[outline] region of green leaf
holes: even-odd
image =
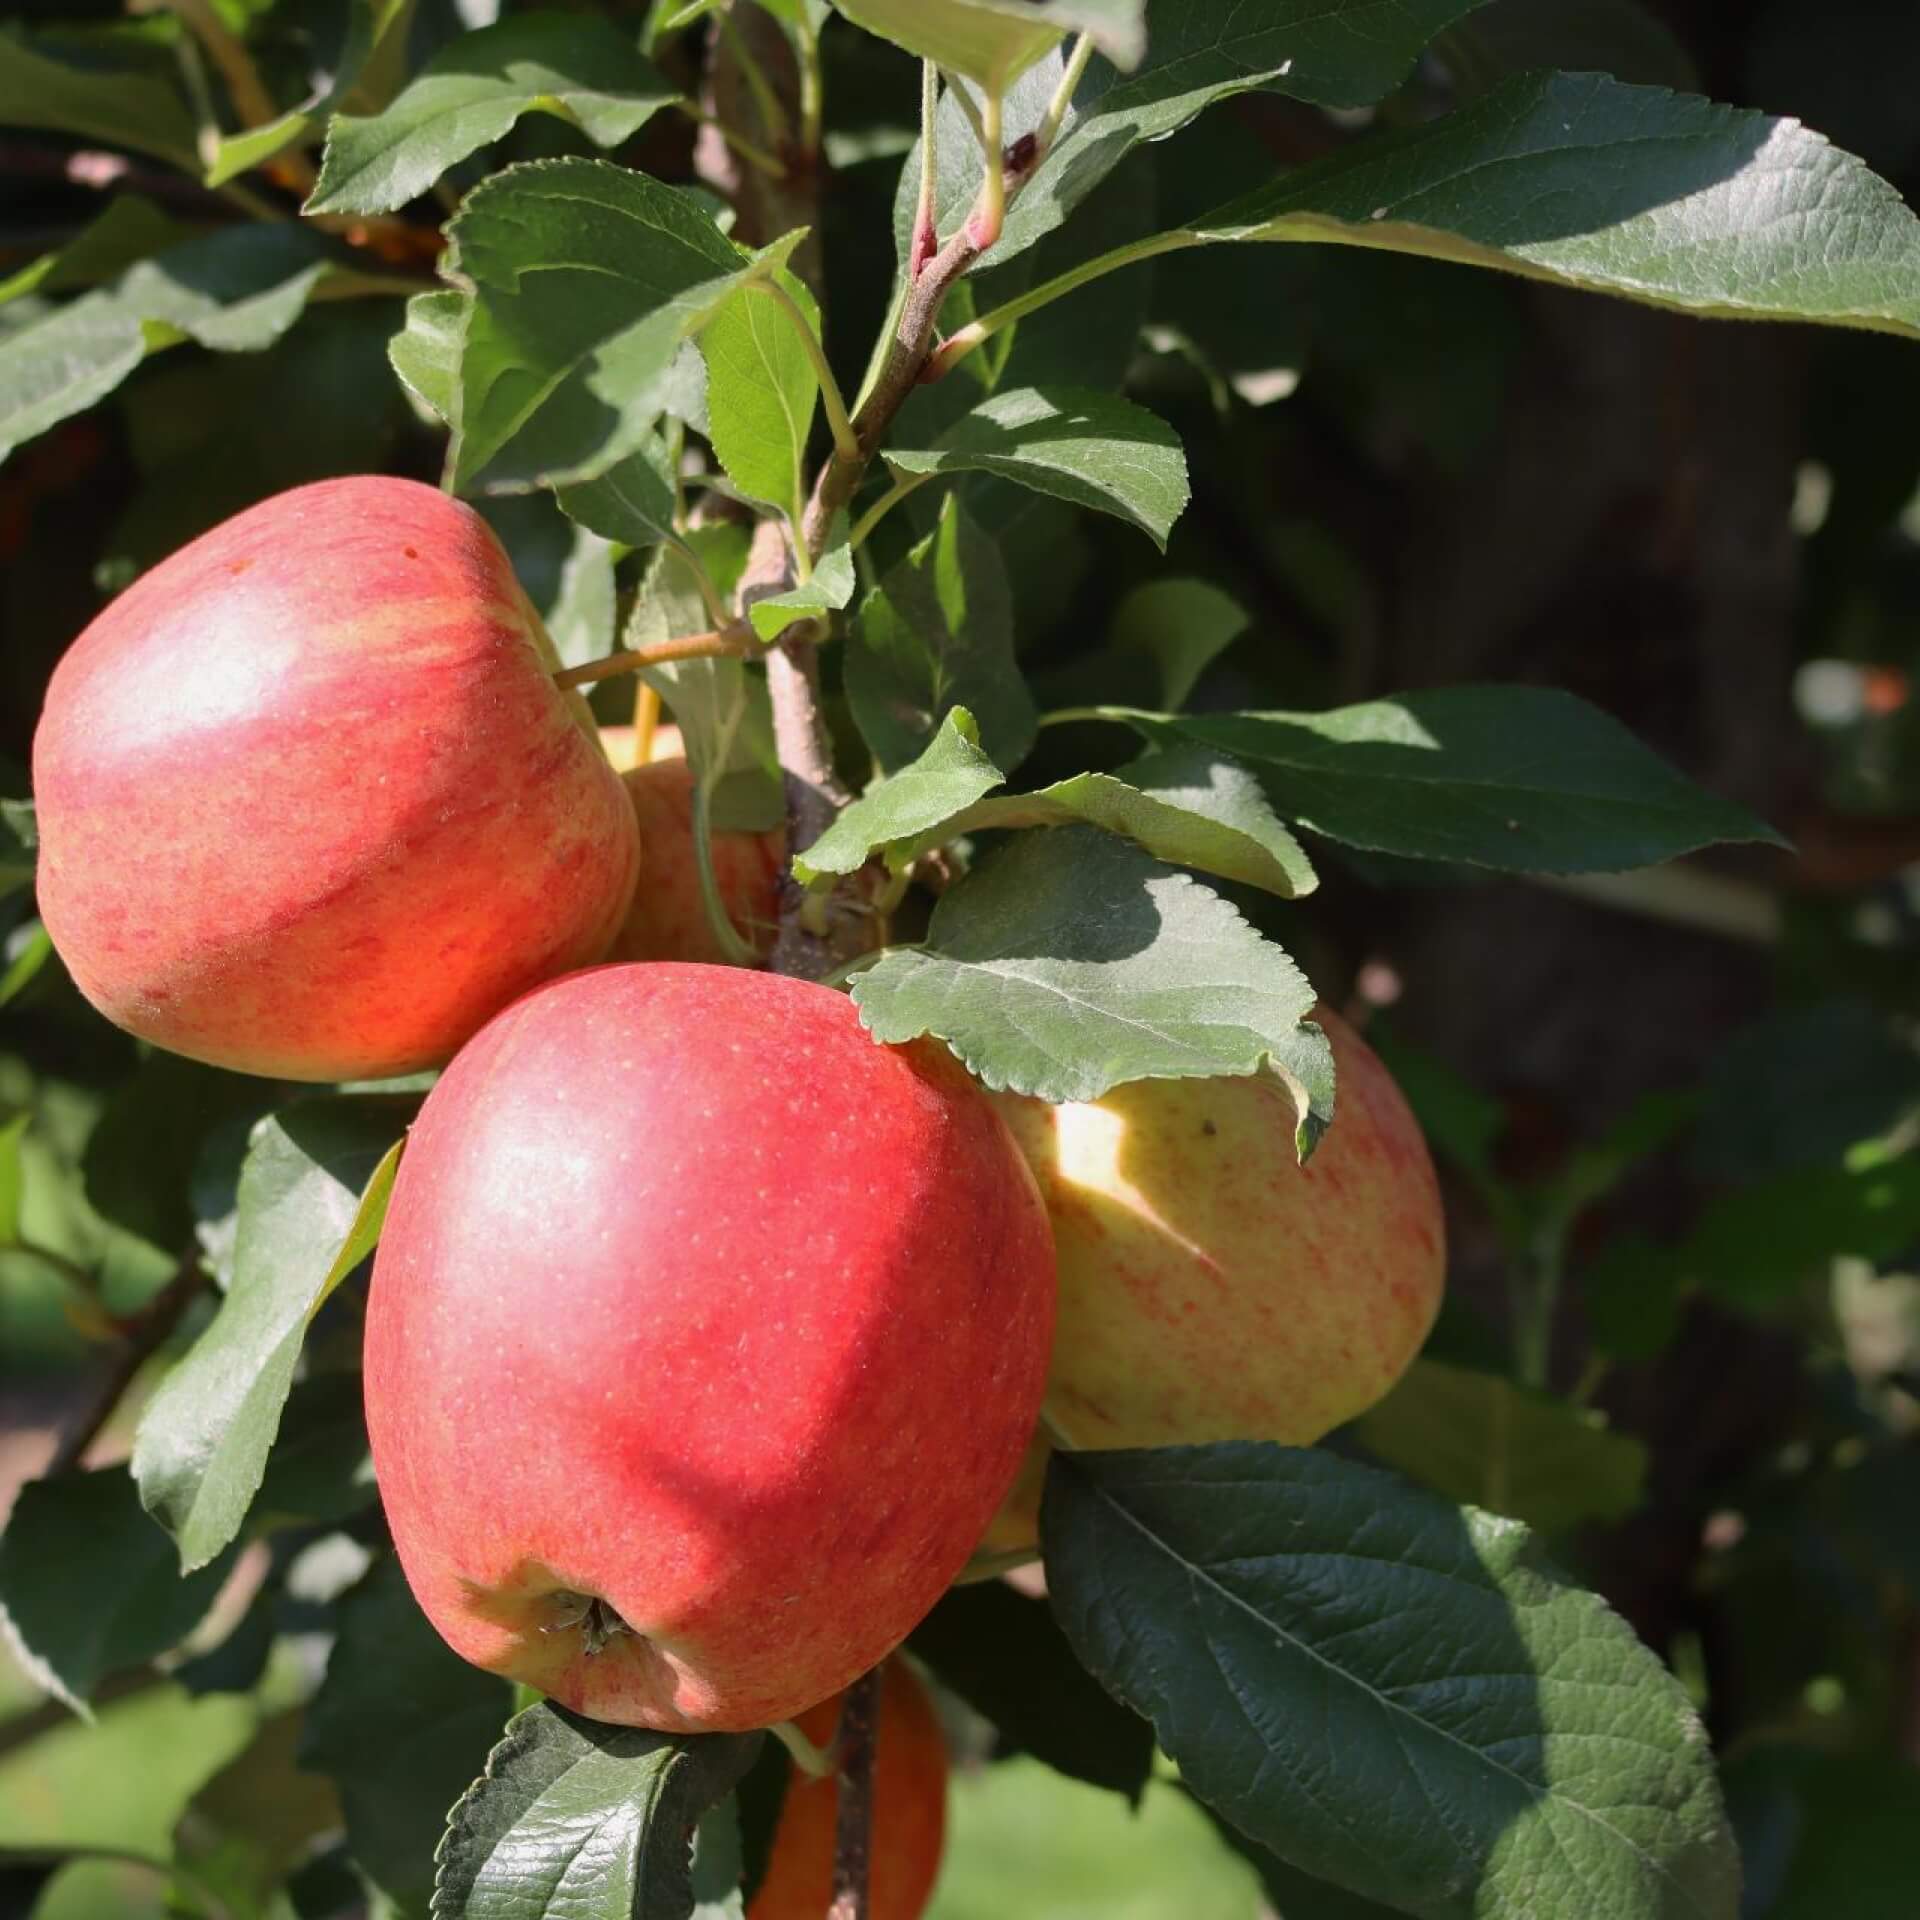
[[[321,175],[305,211],[369,213],[391,212],[427,191],[450,167],[506,134],[524,113],[538,111],[567,121],[603,149],[619,145],[681,94],[610,21],[589,16],[533,12],[461,35],[442,50],[383,112],[368,118],[339,113],[332,121]]]
[[[0,1249],[16,1243],[20,1237],[25,1178],[20,1149],[22,1140],[33,1119],[32,1110],[28,1109],[17,1113],[0,1126]]]
[[[1325,107],[1367,107],[1401,86],[1427,42],[1480,0],[1265,0],[1256,8],[1237,0],[1183,0],[1154,9],[1144,60],[1125,77],[1094,69],[1078,89],[1073,112],[1051,152],[1009,212],[1005,234],[988,259],[1000,263],[1053,229],[1139,144],[1164,138],[1225,97],[1257,89],[1276,91]]]
[[[1589,1520],[1618,1521],[1632,1513],[1642,1498],[1648,1454],[1640,1440],[1608,1429],[1599,1416],[1522,1388],[1496,1375],[1422,1357],[1384,1400],[1353,1423],[1350,1430],[1376,1457],[1452,1500],[1478,1505],[1547,1532],[1561,1531]]]
[[[943,501],[939,522],[863,601],[850,638],[845,670],[847,692],[856,724],[882,770],[902,767],[927,749],[950,709],[963,705],[978,724],[980,745],[996,767],[1016,767],[1032,747],[1038,722],[1032,698],[1015,660],[1012,597],[998,550],[954,495]]]
[[[1115,652],[1126,655],[1145,654],[1154,659],[1160,674],[1160,700],[1169,712],[1181,709],[1207,667],[1246,631],[1250,622],[1244,609],[1218,586],[1201,579],[1163,576],[1136,588],[1119,603],[1109,630],[1108,644]]]
[[[458,394],[459,367],[470,305],[467,295],[451,290],[418,294],[407,300],[405,325],[388,342],[388,359],[403,386],[442,424],[451,424]]]
[[[37,865],[38,834],[35,807],[31,800],[0,799],[0,899],[31,885]]]
[[[1136,1452],[1055,1454],[1041,1521],[1051,1602],[1078,1654],[1119,1698],[1147,1715],[1188,1787],[1297,1869],[1425,1920],[1531,1920],[1542,1913],[1629,1914],[1644,1920],[1734,1920],[1739,1904],[1739,1866],[1718,1798],[1708,1740],[1682,1689],[1621,1619],[1548,1567],[1525,1526],[1450,1505],[1321,1451],[1236,1444]]]
[[[194,119],[177,91],[148,72],[73,65],[43,53],[14,32],[0,32],[0,124],[74,135],[157,156],[197,176],[199,170]]]
[[[533,1920],[685,1920],[694,1902],[690,1841],[701,1816],[723,1799],[750,1765],[764,1736],[760,1733],[684,1736],[605,1726],[544,1703],[517,1716],[487,1761],[485,1774],[453,1809],[441,1849],[432,1905],[433,1920],[478,1920],[495,1914]]]
[[[665,445],[654,437],[594,480],[559,489],[556,496],[568,517],[625,546],[639,548],[678,542],[674,486]]]
[[[607,539],[584,527],[574,527],[571,549],[562,569],[558,595],[543,620],[562,666],[576,666],[601,657],[612,650],[616,624],[616,587],[613,548]]]
[[[481,1770],[513,1708],[511,1684],[472,1666],[451,1652],[415,1604],[396,1559],[388,1553],[345,1595],[338,1608],[338,1634],[308,1714],[300,1763],[333,1779],[341,1795],[351,1851],[365,1873],[409,1915],[425,1914],[432,1891],[436,1850],[448,1812]]]
[[[1308,165],[1192,224],[1201,240],[1329,241],[1456,260],[1713,316],[1809,320],[1920,336],[1920,223],[1888,183],[1799,123],[1591,74],[1522,75],[1436,122],[1375,137]]]
[[[0,283],[0,305],[29,293],[49,294],[93,286],[140,260],[180,242],[190,232],[148,200],[134,193],[115,194],[104,212],[63,247],[44,255]]]
[[[790,314],[761,284],[734,292],[701,331],[699,345],[706,367],[710,441],[730,481],[746,498],[778,510],[797,528],[806,502],[805,458],[819,384],[812,360]],[[785,270],[774,276],[818,338],[818,306],[804,284]]]
[[[1113,514],[1140,528],[1164,550],[1168,533],[1189,497],[1185,460],[1177,434],[1156,416],[1113,394],[1069,388],[1026,388],[997,393],[966,414],[926,450],[886,448],[885,458],[896,471],[912,474],[989,473],[1082,506]]]
[[[1701,790],[1667,765],[1610,716],[1559,690],[1519,686],[1440,688],[1325,712],[1126,717],[1156,743],[1198,742],[1254,769],[1277,813],[1331,839],[1373,852],[1522,872],[1614,871],[1653,864],[1724,840],[1786,844],[1745,810]]]
[[[137,263],[112,284],[59,307],[0,339],[0,456],[112,392],[151,351],[190,340],[221,352],[257,352],[273,344],[293,325],[323,279],[335,270],[324,237],[292,225],[259,223],[222,228]]]
[[[1279,1059],[1292,1065],[1301,1021],[1314,1003],[1315,992],[1283,950],[1257,935],[1230,906],[1195,880],[1162,866],[1135,846],[1093,828],[1073,827],[1022,834],[942,898],[934,913],[925,949],[890,951],[855,979],[851,992],[875,1038],[895,1044],[930,1034],[943,1040],[985,1084],[1059,1102],[1092,1100],[1127,1080],[1251,1073]]]
[[[10,1005],[28,986],[53,956],[52,940],[43,925],[32,923],[32,929],[21,944],[14,948],[4,968],[0,970],[0,1009]]]
[[[774,270],[802,237],[797,230],[751,258],[726,239],[698,199],[626,168],[595,160],[563,159],[512,167],[473,188],[449,228],[457,257],[447,265],[474,285],[475,295],[460,361],[453,468],[456,486],[513,489],[574,484],[601,474],[643,443],[670,397],[679,347],[746,281]]]
[[[183,1579],[171,1543],[143,1512],[134,1483],[123,1466],[65,1473],[29,1482],[21,1489],[0,1539],[0,1628],[34,1682],[78,1712],[87,1716],[86,1697],[108,1675],[140,1664],[172,1648],[203,1619],[231,1567],[231,1554]]]
[[[359,1372],[316,1373],[295,1383],[288,1397],[259,1490],[248,1511],[248,1532],[255,1535],[283,1526],[334,1525],[364,1511],[377,1501],[365,1427]]]
[[[896,872],[929,849],[951,839],[988,830],[1091,824],[1133,840],[1157,859],[1210,872],[1292,898],[1312,890],[1317,879],[1301,847],[1273,815],[1254,777],[1231,761],[1199,748],[1147,755],[1114,774],[1088,772],[1035,792],[982,797],[1004,778],[980,750],[971,714],[959,707],[948,713],[941,732],[921,757],[854,803],[794,866],[804,884],[831,873],[850,873],[883,848]]]
[[[1255,776],[1229,758],[1203,748],[1178,747],[1144,756],[1112,774],[1088,771],[1030,794],[1009,794],[982,801],[949,823],[949,833],[971,833],[989,829],[1089,823],[1136,841],[1146,852],[1169,864],[1192,867],[1290,898],[1312,891],[1318,881],[1302,847],[1274,815]]]
[[[843,514],[836,517],[829,532],[826,548],[814,562],[809,579],[754,600],[747,610],[749,622],[762,640],[773,641],[798,620],[823,616],[847,605],[856,586],[856,572]]]
[[[796,876],[807,886],[830,875],[855,873],[877,850],[903,848],[929,834],[952,837],[943,830],[954,818],[1005,778],[978,746],[978,725],[965,707],[954,707],[947,712],[934,739],[916,761],[881,781],[841,812],[822,836],[793,862]]]
[[[1147,1722],[1111,1697],[1077,1660],[1046,1605],[997,1580],[952,1587],[908,1638],[908,1650],[929,1666],[940,1681],[996,1726],[1006,1747],[1031,1753],[1062,1773],[1120,1793],[1137,1805],[1146,1787],[1153,1761],[1152,1731]]]
[[[784,787],[775,746],[766,679],[738,659],[694,659],[643,669],[640,677],[658,692],[679,726],[695,781],[711,787],[711,823],[716,830],[761,832],[785,818]],[[701,630],[708,616],[693,583],[689,555],[676,545],[662,549],[627,630],[627,644],[637,646]]]
[[[398,1161],[405,1106],[379,1096],[330,1096],[303,1101],[261,1122],[255,1130],[240,1180],[238,1234],[232,1287],[212,1324],[157,1389],[139,1424],[132,1463],[146,1508],[175,1536],[184,1568],[200,1567],[237,1535],[261,1481],[309,1322],[335,1287],[374,1248]]]
[[[1120,16],[1129,11],[1137,17],[1143,10],[1142,0],[1132,0],[1124,7],[1113,0],[1065,0],[1059,5],[1034,4],[1026,0],[833,0],[838,10],[859,26],[990,91],[1002,92],[1057,43],[1078,21],[1069,15],[1104,15],[1109,32],[1124,24]]]

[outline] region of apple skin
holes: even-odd
[[[625,915],[640,860],[631,808],[597,746],[586,703],[555,689],[552,647],[487,524],[468,507],[413,481],[361,476],[299,487],[238,514],[151,569],[102,612],[58,663],[34,740],[39,904],[54,943],[80,990],[111,1021],[160,1047],[227,1067],[294,1080],[379,1077],[441,1063],[497,1010],[541,980],[601,958]]]
[[[742,1730],[793,1717],[876,1664],[920,1620],[962,1567],[1013,1477],[1043,1395],[1056,1295],[1050,1230],[1031,1176],[990,1101],[944,1048],[876,1046],[842,994],[750,970],[656,962],[598,968],[535,990],[468,1043],[428,1097],[401,1164],[375,1265],[365,1338],[365,1404],[376,1472],[400,1562],[422,1607],[454,1651],[600,1720],[679,1731]],[[594,1652],[572,1595],[600,1598],[628,1627]]]
[[[1054,1227],[1060,1283],[1058,1334],[1044,1412],[1057,1437],[1076,1448],[1154,1447],[1248,1438],[1306,1446],[1379,1401],[1415,1358],[1438,1310],[1445,1279],[1444,1219],[1436,1176],[1419,1126],[1381,1060],[1339,1015],[1316,1009],[1336,1064],[1336,1118],[1308,1165],[1296,1163],[1294,1101],[1273,1076],[1138,1081],[1119,1086],[1094,1103],[1054,1107],[1015,1095],[993,1095],[1036,1173]],[[990,1551],[1033,1539],[1045,1448],[1038,1440],[1009,1502],[983,1537]]]
[[[918,1920],[931,1899],[944,1847],[949,1761],[945,1739],[928,1692],[908,1664],[896,1656],[883,1667],[874,1756],[873,1823],[869,1867],[868,1920]],[[747,1920],[820,1920],[830,1907],[838,1804],[838,1777],[811,1778],[795,1770],[781,1807],[765,1874],[747,1909]],[[799,1715],[799,1729],[817,1746],[827,1749],[838,1729],[841,1695]]]
[[[645,850],[645,873],[608,957],[628,961],[671,960],[724,964],[727,960],[709,924],[702,899],[693,840],[694,783],[678,727],[657,727],[647,763],[637,763],[633,728],[601,727],[599,736],[612,764],[620,771]],[[715,831],[710,838],[717,887],[735,928],[764,959],[777,937],[781,882],[786,862],[784,825],[762,833]]]

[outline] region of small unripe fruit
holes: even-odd
[[[379,1077],[441,1063],[497,1010],[538,982],[602,957],[625,914],[640,856],[630,805],[597,746],[585,703],[556,689],[554,651],[490,529],[470,508],[413,481],[361,476],[297,488],[240,513],[153,568],[106,608],[58,663],[34,742],[39,904],[56,947],[82,993],[116,1025],[168,1049],[230,1068],[293,1079]]]
[[[599,731],[610,762],[620,771],[645,851],[642,878],[608,957],[627,961],[666,960],[723,963],[729,958],[714,932],[702,898],[693,833],[694,782],[678,727],[657,727],[646,763],[637,762],[634,729],[605,727]],[[762,957],[771,951],[778,929],[780,884],[785,863],[784,825],[763,832],[713,831],[709,840],[717,890],[735,931]]]

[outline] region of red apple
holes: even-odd
[[[403,1157],[376,1263],[366,1329],[366,1408],[377,1474],[398,1555],[422,1607],[455,1651],[601,1720],[676,1730],[741,1730],[789,1718],[843,1687],[901,1641],[964,1564],[1017,1467],[1043,1392],[1056,1292],[1050,1232],[1031,1177],[991,1102],[942,1047],[878,1047],[838,992],[749,970],[661,962],[600,968],[536,990],[465,1046],[429,1097]]]
[[[413,481],[361,476],[296,488],[241,513],[156,566],[105,609],[58,663],[34,742],[40,910],[80,990],[117,1025],[180,1054],[276,1077],[319,1080],[387,1075],[442,1062],[491,1015],[535,983],[602,957],[624,916],[638,868],[638,840],[629,804],[599,749],[585,702],[555,689],[553,649],[492,533],[473,510]]]
[[[868,1920],[919,1920],[931,1897],[943,1852],[949,1763],[945,1739],[927,1690],[904,1661],[896,1657],[883,1670],[874,1755],[872,1832],[869,1862]],[[795,1771],[782,1804],[764,1877],[748,1907],[748,1920],[822,1920],[830,1905],[839,1795],[836,1776],[814,1778]],[[799,1716],[799,1729],[820,1748],[829,1748],[838,1728],[843,1699],[835,1697]]]
[[[1096,1102],[1055,1106],[1011,1095],[995,1096],[1039,1180],[1056,1236],[1060,1288],[1059,1324],[1045,1413],[1054,1436],[1078,1448],[1152,1447],[1246,1438],[1305,1446],[1382,1399],[1413,1361],[1439,1308],[1445,1277],[1444,1218],[1435,1174],[1419,1125],[1379,1057],[1337,1014],[1316,1009],[1336,1060],[1336,1109],[1332,1127],[1306,1167],[1295,1158],[1293,1097],[1277,1077],[1146,1080],[1120,1085]],[[1041,1439],[981,1545],[986,1552],[1010,1550],[1034,1538],[1047,1447]]]
[[[599,736],[611,762],[621,773],[646,852],[643,876],[609,956],[616,960],[727,961],[704,909],[693,839],[694,782],[678,728],[668,725],[655,729],[647,762],[638,762],[634,728],[602,727]],[[713,831],[709,840],[718,892],[737,931],[765,958],[777,935],[780,887],[785,861],[784,826],[763,832]]]

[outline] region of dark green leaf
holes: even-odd
[[[1167,711],[1179,711],[1207,666],[1248,629],[1248,614],[1217,585],[1197,579],[1164,576],[1135,589],[1117,607],[1109,633],[1109,645],[1120,654],[1149,654],[1158,666],[1161,681],[1160,698]]]
[[[32,800],[0,800],[0,898],[31,885],[37,864],[38,834],[34,805]]]
[[[1276,812],[1334,840],[1375,852],[1524,872],[1612,871],[1647,865],[1720,841],[1784,842],[1746,811],[1703,791],[1669,767],[1609,716],[1556,689],[1508,686],[1439,689],[1323,712],[1132,717],[1150,739],[1200,741],[1255,769]]]
[[[1091,1100],[1130,1079],[1248,1074],[1274,1062],[1297,1074],[1300,1053],[1325,1051],[1317,1031],[1300,1029],[1316,995],[1292,961],[1203,885],[1156,862],[1132,844],[1089,827],[1023,833],[941,899],[925,948],[893,950],[856,978],[852,991],[866,1025],[882,1041],[896,1043],[930,1034],[943,1040],[986,1083],[1058,1102]]]
[[[1055,1454],[1041,1515],[1051,1602],[1078,1654],[1118,1696],[1148,1716],[1189,1787],[1299,1870],[1424,1920],[1530,1920],[1543,1913],[1628,1914],[1652,1920],[1732,1920],[1739,1906],[1739,1867],[1719,1802],[1707,1738],[1680,1687],[1618,1617],[1547,1567],[1523,1525],[1460,1509],[1321,1451],[1237,1444],[1140,1452]]]
[[[1648,1451],[1636,1438],[1609,1430],[1600,1418],[1494,1375],[1422,1357],[1384,1400],[1353,1423],[1350,1430],[1376,1457],[1447,1497],[1520,1520],[1544,1532],[1560,1531],[1590,1520],[1617,1521],[1634,1511],[1642,1495]]]
[[[396,1560],[388,1554],[346,1596],[339,1607],[339,1629],[322,1684],[308,1712],[301,1763],[332,1778],[341,1793],[351,1850],[366,1874],[409,1915],[425,1915],[433,1884],[435,1854],[448,1812],[482,1768],[511,1710],[512,1688],[507,1682],[468,1665],[446,1647],[414,1602]]]
[[[1135,72],[1122,76],[1095,69],[1080,89],[1060,139],[1010,213],[1006,233],[990,259],[1002,261],[1059,225],[1136,145],[1172,134],[1209,106],[1231,95],[1266,88],[1323,106],[1353,108],[1371,105],[1402,84],[1424,46],[1445,26],[1472,10],[1479,0],[1265,0],[1256,8],[1237,0],[1181,0],[1153,11],[1145,57]]]
[[[908,1649],[926,1662],[940,1680],[996,1726],[1008,1748],[1027,1751],[1064,1774],[1119,1792],[1137,1804],[1151,1774],[1154,1738],[1147,1722],[1112,1698],[1080,1665],[1045,1604],[996,1581],[953,1587],[909,1637]]]
[[[802,237],[797,230],[751,259],[726,239],[698,199],[634,171],[597,160],[562,159],[509,168],[476,186],[449,227],[456,254],[447,264],[476,288],[460,359],[453,472],[456,485],[509,489],[574,484],[602,474],[642,444],[671,397],[679,348],[746,280],[774,270]]]
[[[335,1525],[372,1506],[377,1498],[369,1456],[358,1372],[327,1372],[296,1382],[289,1393],[260,1486],[248,1514],[248,1531],[255,1534],[283,1525]]]
[[[1536,0],[1489,0],[1443,38],[1438,53],[1465,92],[1479,92],[1510,74],[1543,68],[1606,73],[1622,81],[1698,91],[1698,68],[1678,38],[1642,0],[1561,0],[1557,6],[1541,7]]]
[[[680,94],[610,21],[588,16],[533,12],[459,36],[437,55],[384,111],[368,118],[339,113],[332,120],[320,179],[306,209],[310,212],[378,213],[397,209],[426,191],[453,165],[501,137],[528,111],[561,117],[602,148],[617,146]]]
[[[1452,259],[1715,316],[1805,319],[1920,336],[1920,223],[1891,186],[1799,123],[1591,74],[1521,75],[1440,121],[1358,142],[1192,224],[1203,240],[1325,240]]]
[[[83,1714],[86,1696],[108,1675],[142,1663],[172,1648],[204,1618],[231,1566],[231,1554],[183,1579],[171,1543],[142,1510],[136,1487],[124,1467],[69,1471],[53,1478],[30,1481],[21,1489],[0,1539],[0,1625],[35,1683]]]
[[[1113,394],[1073,388],[1024,388],[997,393],[966,414],[926,450],[886,448],[885,459],[898,471],[911,474],[988,473],[1077,504],[1116,515],[1143,530],[1164,549],[1168,532],[1189,498],[1185,460],[1177,434],[1154,415]]]
[[[564,511],[577,522],[629,547],[648,547],[677,540],[674,486],[665,446],[655,438],[591,481],[560,489],[557,496]]]
[[[725,1796],[753,1760],[763,1734],[675,1736],[598,1724],[545,1703],[518,1715],[486,1762],[486,1772],[453,1810],[441,1849],[432,1907],[434,1920],[476,1920],[494,1914],[545,1920],[686,1920],[694,1901],[690,1841],[699,1818]]]
[[[107,396],[151,351],[190,340],[220,352],[257,352],[273,344],[294,324],[323,278],[337,271],[322,236],[289,224],[256,223],[219,229],[137,263],[115,281],[0,337],[0,455]]]
[[[92,286],[133,264],[182,240],[188,232],[151,202],[134,193],[115,194],[105,211],[63,247],[44,255],[0,283],[0,304],[29,293],[50,294]]]
[[[178,92],[155,76],[140,71],[76,65],[47,55],[12,32],[0,33],[0,125],[34,128],[75,135],[155,155],[197,175],[196,123]]]
[[[373,1249],[383,1219],[408,1107],[379,1096],[336,1096],[307,1099],[257,1126],[240,1181],[238,1234],[232,1288],[213,1323],[157,1389],[141,1420],[134,1448],[134,1470],[148,1511],[176,1536],[183,1567],[199,1567],[237,1534],[262,1480],[309,1321],[334,1288]]]
[[[1015,661],[1012,599],[996,546],[976,525],[956,497],[948,496],[936,529],[917,544],[862,603],[846,659],[847,690],[856,724],[882,770],[903,767],[927,748],[950,709],[963,705],[978,723],[980,747],[997,767],[1016,767],[1032,747],[1037,722],[1033,701]]]

